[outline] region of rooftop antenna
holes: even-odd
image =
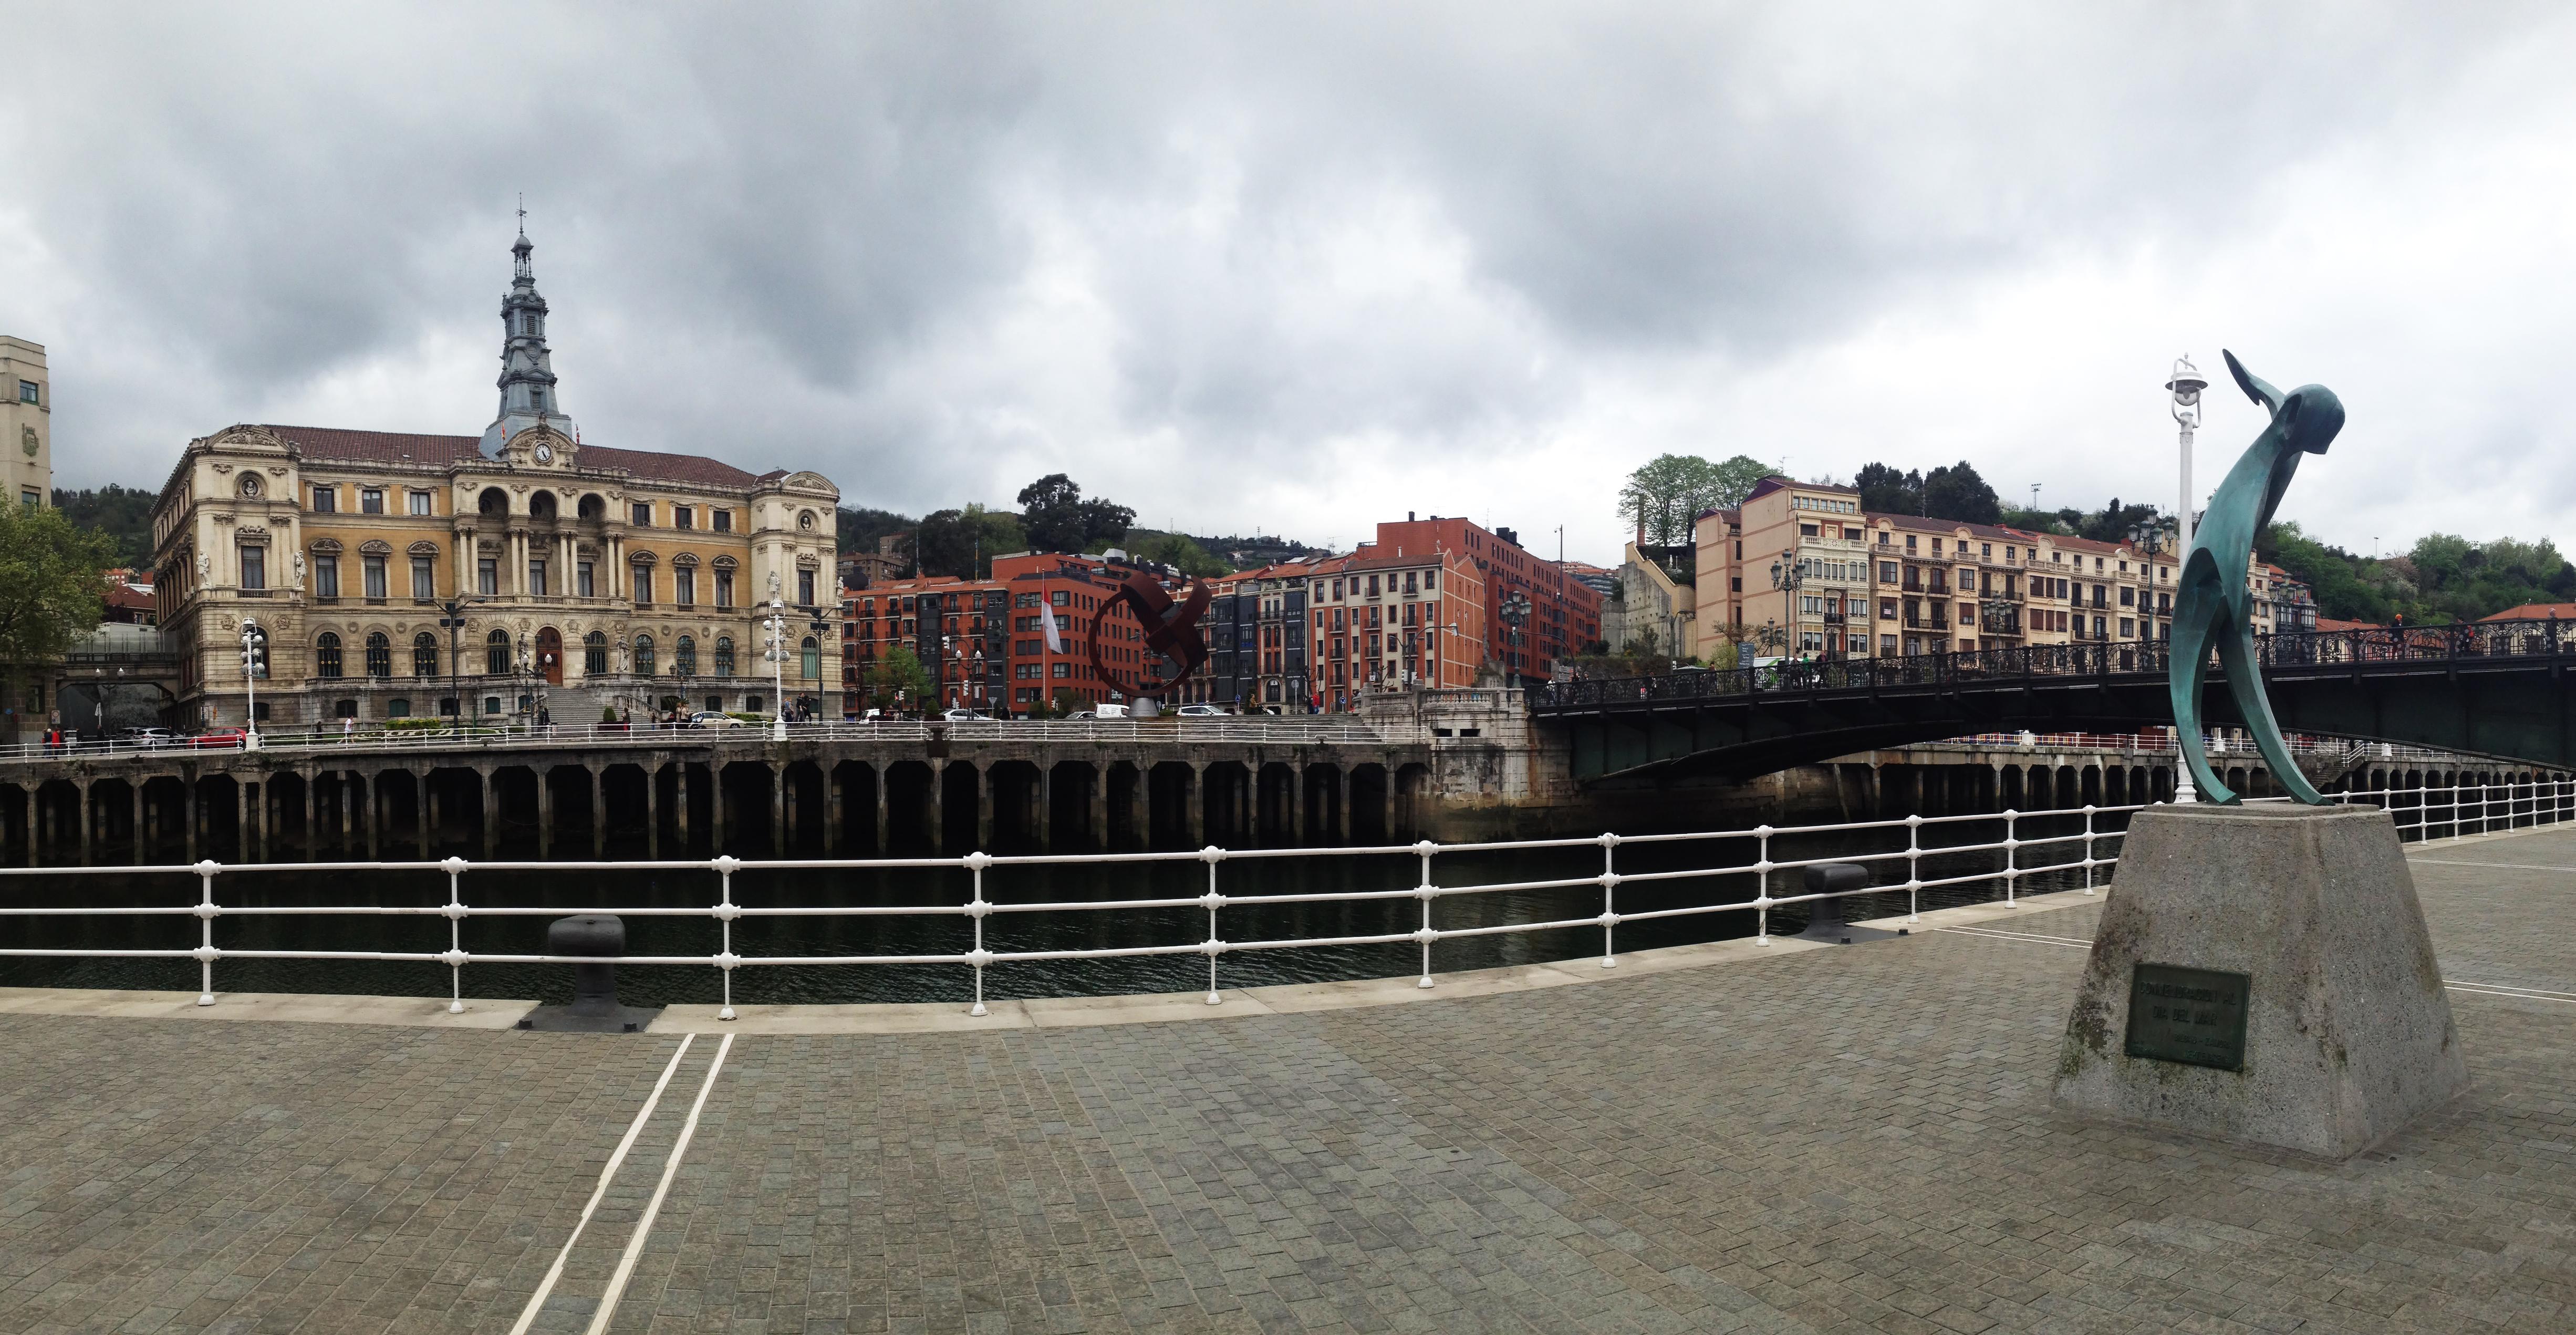
[[[2042,484],[2035,483],[2030,485],[2032,500],[2031,508],[2035,513],[2039,508],[2039,501]]]

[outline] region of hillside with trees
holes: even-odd
[[[153,547],[149,518],[157,493],[111,484],[101,488],[76,490],[57,488],[52,491],[54,506],[75,528],[107,536],[113,543],[114,564],[149,570]]]

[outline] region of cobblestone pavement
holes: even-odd
[[[13,1015],[0,1018],[0,1331],[510,1331],[560,1255],[563,1266],[530,1330],[590,1330],[622,1266],[631,1271],[608,1331],[2355,1331],[2570,1330],[2576,1315],[2576,1004],[2455,993],[2474,1089],[2380,1150],[2338,1166],[2078,1123],[2048,1110],[2046,1081],[2082,951],[2051,941],[1940,931],[1902,940],[1508,995],[1302,1015],[1001,1033],[737,1038],[710,1084],[717,1038],[627,1037]],[[2484,982],[2576,992],[2576,871],[2576,833],[2432,847],[2416,869],[2448,973]],[[564,1242],[664,1071],[670,1079],[575,1246]],[[2011,918],[1995,930],[2084,939],[2096,908]],[[681,1135],[694,1136],[636,1246]]]

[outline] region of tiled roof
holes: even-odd
[[[2508,609],[2479,619],[2486,621],[2533,619],[2544,619],[2554,616],[2563,620],[2576,619],[2576,603],[2529,603]],[[2320,627],[2325,623],[2320,619]]]
[[[268,424],[266,429],[292,444],[307,458],[356,463],[451,465],[481,460],[479,437],[376,432]],[[622,470],[639,479],[703,486],[745,488],[786,476],[784,469],[757,476],[713,458],[585,445],[580,448],[581,462],[587,467]]]

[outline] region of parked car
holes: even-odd
[[[992,716],[964,708],[952,708],[943,712],[942,719],[949,722],[968,721],[990,721]]]
[[[186,738],[186,746],[191,749],[237,749],[243,745],[245,730],[237,727],[219,727],[206,730]]]
[[[1227,712],[1217,705],[1200,703],[1182,705],[1175,712],[1182,717],[1221,717]]]
[[[1086,709],[1072,712],[1066,716],[1066,721],[1095,720],[1101,717],[1096,710]]]
[[[724,712],[716,711],[699,711],[692,715],[688,723],[692,727],[717,729],[744,726],[741,721]]]
[[[167,747],[173,744],[174,736],[169,729],[153,727],[131,729],[126,739],[131,744],[147,748],[156,748]]]

